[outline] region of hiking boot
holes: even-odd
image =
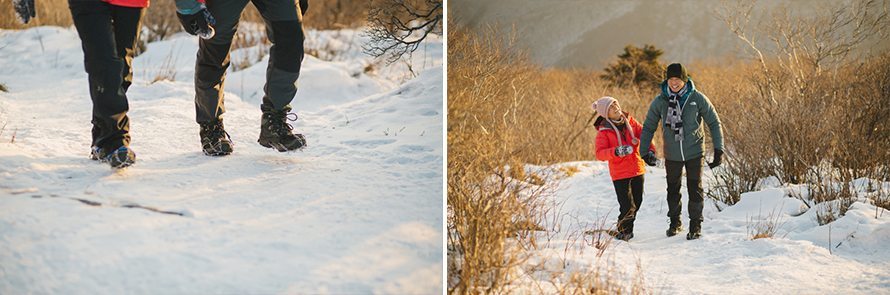
[[[292,134],[293,127],[286,121],[296,121],[298,118],[296,114],[288,112],[292,109],[288,106],[281,110],[276,110],[270,106],[263,104],[261,108],[263,112],[261,124],[261,131],[258,143],[263,146],[269,148],[273,148],[281,152],[296,150],[305,147],[306,143],[305,139],[302,134]]]
[[[217,119],[217,120],[205,123],[200,123],[200,132],[199,132],[201,140],[203,153],[209,156],[222,156],[231,154],[233,151],[233,144],[228,133],[224,129],[222,118]]]
[[[669,238],[678,234],[683,230],[682,223],[679,218],[671,218],[669,229],[666,232],[666,234]]]
[[[126,146],[121,146],[112,152],[105,155],[101,158],[103,162],[107,162],[113,168],[124,168],[129,166],[135,163],[136,156],[134,152]]]
[[[615,239],[621,240],[624,241],[628,241],[634,237],[634,234],[631,232],[626,233],[620,232],[616,235],[615,234]]]
[[[92,146],[91,149],[90,155],[89,157],[91,160],[98,161],[104,157],[102,150],[102,149],[96,146]]]
[[[691,240],[698,239],[701,237],[701,221],[690,221],[690,229],[687,235],[687,240]]]

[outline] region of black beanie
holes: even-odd
[[[679,78],[685,82],[688,82],[688,77],[687,72],[684,66],[678,63],[673,63],[668,66],[666,70],[665,76],[665,80],[675,77]]]

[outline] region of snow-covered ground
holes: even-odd
[[[293,127],[307,137],[308,147],[298,152],[282,153],[259,146],[260,104],[268,56],[240,71],[230,71],[226,84],[226,128],[235,143],[234,155],[208,158],[201,153],[194,108],[192,83],[197,39],[187,34],[148,44],[148,50],[134,60],[135,83],[129,90],[132,147],[137,154],[137,164],[117,173],[104,164],[89,160],[91,103],[86,84],[80,40],[73,28],[42,27],[19,31],[0,31],[0,81],[10,89],[0,96],[0,183],[0,294],[50,293],[59,294],[164,294],[375,293],[426,294],[442,292],[443,94],[442,41],[437,37],[422,46],[409,63],[382,65],[361,54],[361,31],[310,32],[307,46],[337,53],[323,60],[306,55],[293,107],[300,117]],[[258,55],[260,47],[235,50],[232,63]],[[150,84],[158,75],[173,70],[175,77]]]
[[[538,233],[538,250],[533,251],[528,262],[517,270],[517,290],[532,293],[553,291],[552,279],[565,280],[564,273],[573,272],[581,273],[597,270],[628,286],[642,276],[644,291],[659,294],[890,294],[890,213],[863,201],[855,202],[844,217],[820,227],[815,216],[827,203],[819,204],[808,210],[803,201],[788,195],[806,191],[793,186],[770,185],[768,180],[763,190],[742,194],[741,202],[718,211],[713,200],[707,198],[704,209],[703,238],[688,242],[685,233],[669,238],[664,235],[668,225],[666,202],[666,185],[664,168],[654,167],[647,169],[643,202],[635,223],[635,237],[628,242],[613,240],[601,257],[597,257],[597,249],[591,245],[594,236],[583,234],[603,223],[612,227],[618,215],[618,206],[606,162],[571,162],[544,167],[527,166],[526,171],[554,177],[552,194],[547,198],[555,208],[544,226],[550,231]],[[771,221],[780,227],[774,237],[752,240],[749,230],[756,225]],[[684,229],[688,230],[687,197],[684,179],[683,196]],[[705,168],[704,180],[711,179],[711,171]],[[890,183],[884,183],[885,189],[890,189]]]

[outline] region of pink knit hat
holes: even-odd
[[[616,134],[621,134],[613,122],[613,121],[608,118],[609,107],[610,108],[612,104],[618,104],[618,100],[612,97],[606,96],[597,100],[592,106],[597,112],[597,115],[603,117],[610,127],[614,130]],[[634,133],[632,128],[626,128],[625,130],[629,133],[631,138],[632,138],[631,143],[635,145],[639,144],[639,140]],[[619,145],[623,145],[622,141],[621,136],[617,137]],[[625,120],[626,122],[626,117],[622,114],[621,120]]]
[[[599,99],[592,105],[593,109],[597,111],[597,115],[601,116],[608,119],[609,109],[613,103],[618,103],[618,101],[612,97],[606,96]]]

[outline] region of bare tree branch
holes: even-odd
[[[363,48],[367,54],[377,57],[385,57],[387,63],[392,63],[400,59],[404,56],[413,53],[430,34],[442,34],[443,0],[381,0],[371,2],[372,7],[369,13],[369,29],[365,32],[372,40]]]

